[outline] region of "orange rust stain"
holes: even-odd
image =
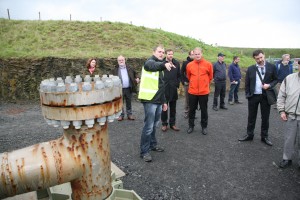
[[[65,146],[64,145],[61,141],[59,144],[60,149],[61,148]]]
[[[40,174],[42,178],[43,182],[45,179],[44,170],[42,164],[40,167]]]
[[[13,194],[17,194],[17,185],[16,184],[12,184],[12,186]]]
[[[63,102],[50,101],[48,105],[50,106],[57,107],[63,107],[67,106],[67,102],[65,98],[63,101]]]
[[[33,144],[33,149],[32,152],[34,156],[37,152],[39,148],[39,144],[35,144],[34,146]]]
[[[44,147],[41,148],[42,152],[42,156],[45,163],[46,169],[46,176],[43,176],[44,179],[43,180],[45,183],[45,180],[50,180],[50,173],[49,169],[50,171],[48,164],[49,164],[48,162],[48,158]]]
[[[3,171],[1,174],[1,181],[3,186],[4,186],[8,185],[6,183],[5,174]]]
[[[75,135],[71,135],[73,136],[71,137],[74,142],[77,142],[76,136]]]
[[[86,170],[85,162],[84,164],[83,162],[82,166],[84,174],[85,174]]]

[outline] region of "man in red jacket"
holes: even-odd
[[[199,104],[201,112],[201,120],[202,134],[205,135],[207,134],[208,115],[207,108],[208,98],[210,91],[210,84],[213,78],[213,67],[211,63],[202,58],[202,49],[198,47],[194,49],[194,60],[187,65],[186,73],[189,81],[189,88],[188,92],[189,98],[189,109],[190,107],[189,116],[189,127],[186,133],[192,133],[194,128],[195,112]]]

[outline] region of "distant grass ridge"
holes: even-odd
[[[300,49],[290,48],[286,49],[272,48],[261,48],[264,52],[268,59],[269,58],[281,58],[283,54],[290,54],[291,56],[291,58],[300,58]],[[221,47],[234,53],[251,57],[253,52],[256,48],[248,48],[230,47]]]
[[[243,53],[226,48],[220,47],[214,47],[196,39],[179,35],[174,33],[164,31],[160,29],[154,29],[118,22],[93,22],[71,21],[46,21],[14,20],[0,19],[0,58],[38,58],[47,57],[70,58],[87,58],[91,57],[106,58],[114,58],[121,54],[129,58],[148,58],[152,53],[152,48],[161,43],[166,49],[170,48],[174,50],[174,57],[181,61],[185,60],[189,51],[197,47],[201,47],[204,51],[204,58],[212,62],[216,62],[218,53],[221,52],[226,55],[225,62],[230,65],[233,55],[237,55],[241,57],[240,66],[246,67],[253,63],[252,57]]]

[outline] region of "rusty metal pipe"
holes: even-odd
[[[7,153],[0,154],[1,164],[0,172],[1,176],[0,189],[0,198],[2,198],[37,190],[42,189],[73,180],[78,177],[83,173],[79,166],[75,166],[76,160],[67,154],[68,153],[62,143],[65,143],[64,137],[55,140],[38,144],[18,150]]]
[[[44,118],[53,125],[62,124],[65,129],[62,137],[56,140],[35,145],[19,150],[7,153],[0,154],[0,198],[8,197],[23,193],[46,188],[59,184],[67,182],[71,182],[72,192],[72,199],[79,200],[106,199],[112,192],[111,178],[110,155],[109,139],[107,131],[107,124],[102,119],[107,117],[107,121],[113,121],[116,113],[120,113],[122,106],[122,88],[120,79],[113,76],[110,78],[104,76],[107,87],[100,90],[95,88],[95,83],[92,83],[92,91],[83,91],[82,84],[78,84],[79,91],[52,91],[53,87],[49,83],[56,85],[54,80],[42,81],[40,93],[42,110]],[[74,126],[69,127],[71,120]],[[80,124],[74,125],[74,122],[80,122]],[[81,126],[83,120],[86,124]],[[52,89],[48,91],[49,85]],[[99,124],[94,122],[99,120]],[[65,123],[58,123],[60,121]]]
[[[46,188],[59,184],[71,181],[73,193],[73,199],[103,199],[109,195],[112,191],[110,171],[110,157],[109,144],[107,130],[107,122],[106,125],[101,127],[97,125],[90,129],[84,126],[79,130],[72,128],[64,131],[64,136],[56,140],[51,141],[38,144],[18,150],[7,153],[0,154],[1,164],[0,172],[1,176],[0,187],[0,199],[28,192]]]

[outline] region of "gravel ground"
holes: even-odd
[[[273,143],[273,147],[269,147],[260,141],[259,129],[260,125],[260,114],[257,121],[254,141],[242,143],[236,140],[246,133],[247,115],[247,102],[240,93],[243,104],[235,105],[228,105],[229,109],[217,111],[211,109],[213,95],[209,96],[209,108],[208,135],[200,135],[200,112],[197,112],[196,126],[192,134],[185,133],[188,127],[187,119],[183,118],[183,98],[179,99],[177,105],[177,125],[182,131],[176,132],[169,130],[165,133],[158,128],[157,135],[159,145],[165,147],[166,151],[162,153],[152,152],[153,159],[152,163],[145,163],[139,156],[139,144],[141,131],[143,124],[143,108],[140,102],[133,101],[134,115],[138,118],[134,121],[125,120],[121,122],[116,121],[109,124],[109,131],[111,146],[111,160],[127,174],[122,179],[125,189],[133,190],[144,199],[163,200],[171,200],[180,199],[189,200],[212,199],[275,199],[300,200],[300,171],[295,162],[290,168],[283,170],[275,166],[282,158],[283,137],[284,123],[280,120],[277,110],[271,109],[269,138]],[[39,102],[20,102],[16,103],[0,103],[0,153],[28,146],[37,143],[51,140],[60,137],[63,129],[48,126],[42,117]]]

